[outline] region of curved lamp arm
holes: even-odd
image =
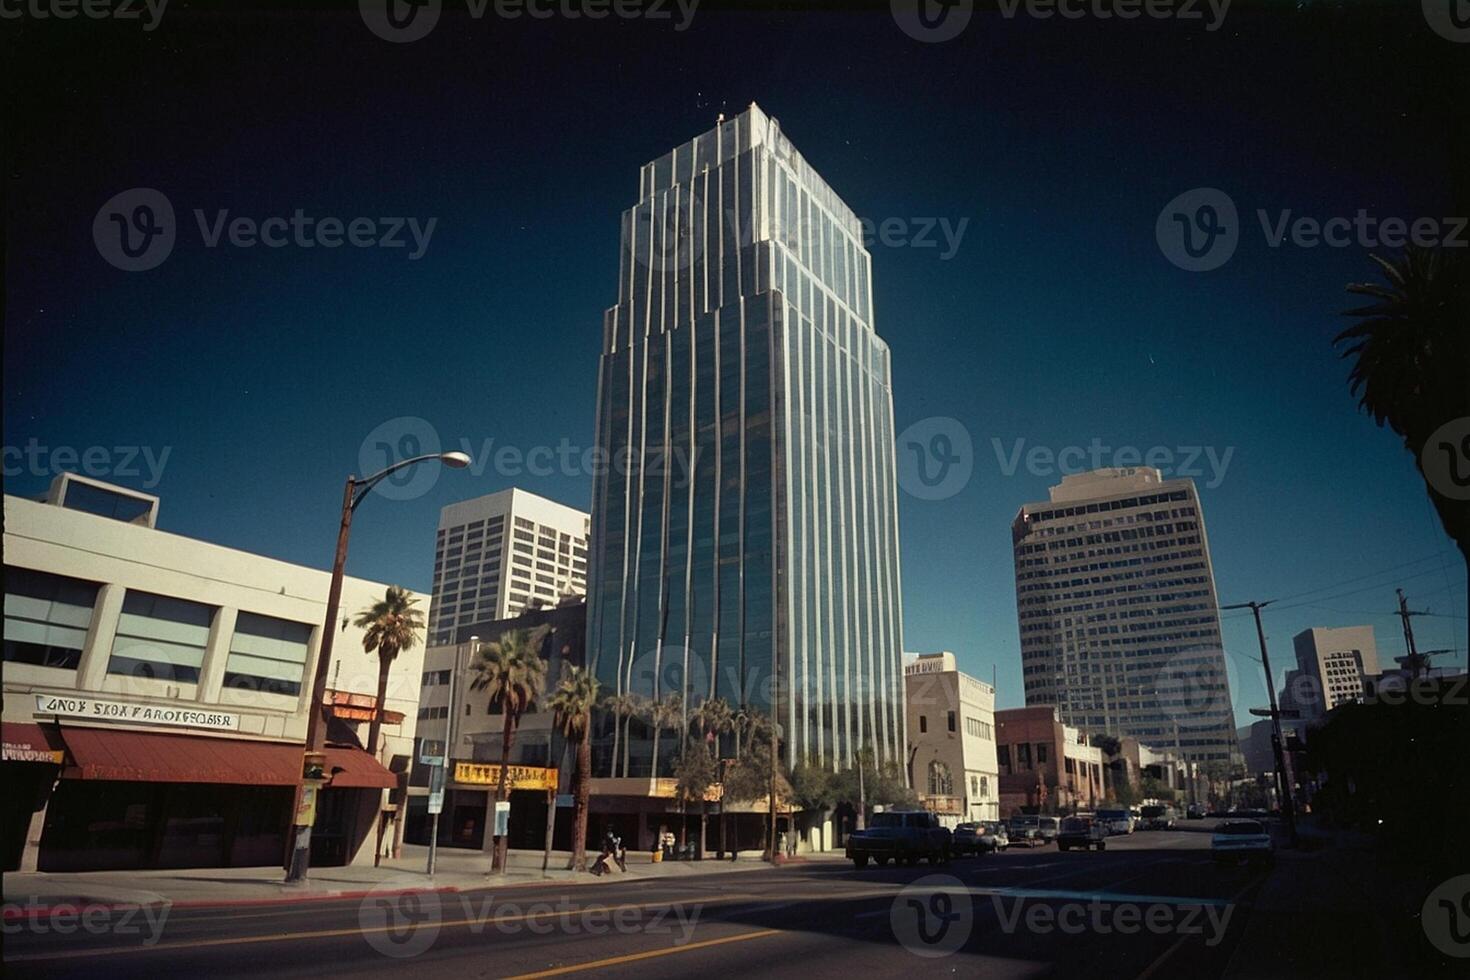
[[[351,509],[355,510],[376,485],[393,472],[406,467],[430,460],[439,460],[454,468],[461,468],[469,464],[470,458],[467,454],[460,452],[442,452],[425,454],[399,461],[370,476],[361,479],[353,478],[352,482],[354,487]]]

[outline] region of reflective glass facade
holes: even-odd
[[[889,353],[872,327],[870,262],[857,218],[791,147],[776,122],[754,107],[642,168],[639,201],[623,215],[618,304],[606,313],[599,381],[598,443],[610,464],[594,485],[588,651],[605,690],[655,698],[681,694],[687,711],[711,695],[779,717],[787,761],[813,755],[840,766],[863,744],[885,759],[902,759],[903,732],[900,587]],[[600,726],[593,761],[599,774],[650,775],[651,753],[645,727],[634,722],[632,742],[615,751],[611,722]],[[673,738],[665,736],[658,774],[671,772]]]

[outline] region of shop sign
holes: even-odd
[[[111,721],[228,731],[238,730],[240,726],[240,715],[228,712],[167,705],[139,704],[99,699],[75,695],[37,694],[35,698],[37,715],[73,717],[99,721]]]
[[[551,768],[511,765],[509,769],[508,784],[509,789],[527,789],[554,790],[557,786],[557,769]],[[455,762],[454,781],[461,784],[493,786],[499,786],[501,766],[497,764],[490,764],[466,762]]]

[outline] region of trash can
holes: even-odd
[[[652,852],[652,863],[661,863],[663,860],[663,853],[661,849],[654,849]]]

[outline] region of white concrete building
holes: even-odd
[[[63,473],[43,501],[4,496],[4,774],[9,797],[4,816],[4,867],[45,870],[277,864],[282,858],[295,786],[300,775],[311,687],[325,612],[329,573],[157,530],[158,498]],[[411,752],[424,644],[398,656],[389,675],[383,751],[376,760],[362,749],[376,696],[378,659],[362,650],[362,630],[345,622],[336,639],[328,686],[328,768],[337,772],[319,805],[313,864],[371,862],[377,814],[390,812]],[[383,597],[386,585],[348,577],[340,606],[345,619]]]
[[[1327,712],[1338,705],[1360,699],[1365,694],[1367,681],[1381,673],[1373,626],[1354,626],[1337,628],[1316,627],[1298,633],[1292,639],[1298,669],[1289,672],[1282,699],[1283,706],[1300,711],[1303,723],[1323,719]]]
[[[564,595],[586,593],[589,514],[514,487],[495,493],[443,507],[436,539],[433,587],[434,602],[428,630],[434,645],[448,644],[458,627],[514,617],[536,601],[551,607]]]
[[[953,652],[906,655],[905,684],[909,760],[911,784],[925,806],[935,811],[951,827],[960,822],[1000,819],[999,776],[994,725],[995,688],[958,670]]]

